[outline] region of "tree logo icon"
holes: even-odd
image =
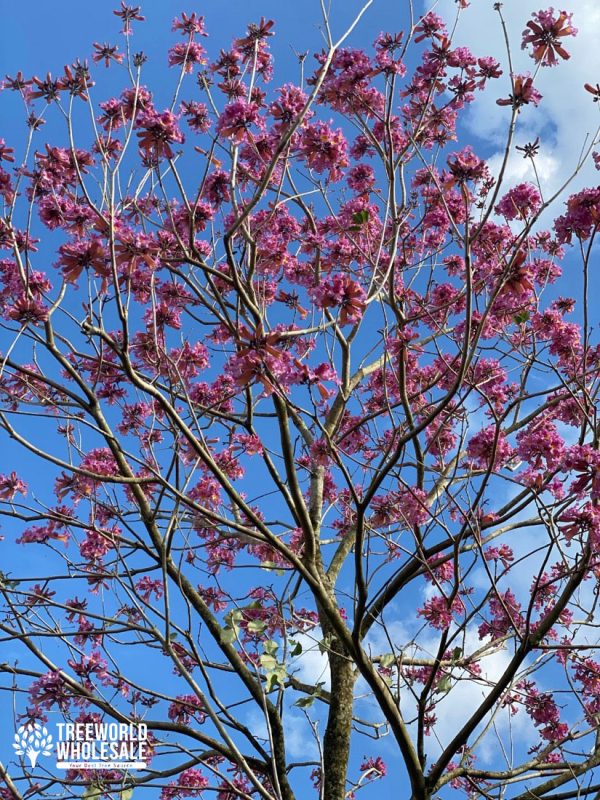
[[[29,760],[32,769],[35,768],[39,755],[50,756],[53,750],[53,739],[52,735],[48,733],[47,728],[36,722],[20,726],[15,734],[13,745],[16,754],[21,756],[25,755]]]

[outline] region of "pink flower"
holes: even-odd
[[[343,133],[339,128],[335,130],[324,122],[310,123],[300,134],[297,150],[300,156],[306,160],[307,165],[318,173],[328,172],[330,181],[338,181],[342,175],[342,169],[348,166],[347,143]]]
[[[445,558],[442,556],[434,557],[428,559],[427,566],[427,570],[424,574],[425,579],[432,584],[448,582],[453,580],[455,572],[452,558]]]
[[[354,324],[360,320],[366,307],[366,294],[363,288],[355,281],[348,276],[338,274],[325,280],[312,290],[313,299],[317,307],[324,309],[339,306],[341,309],[339,319],[341,325]]]
[[[397,75],[401,77],[406,73],[406,68],[400,58],[402,50],[402,42],[403,36],[402,32],[395,34],[387,32],[381,32],[375,41],[374,45],[376,53],[376,62],[383,72]]]
[[[428,509],[427,496],[426,492],[416,487],[408,487],[399,491],[398,504],[398,510],[401,516],[410,527],[427,523],[430,519],[430,515]]]
[[[527,21],[527,26],[522,35],[522,49],[526,49],[528,45],[532,45],[531,56],[537,64],[544,66],[553,66],[559,63],[557,55],[566,60],[571,57],[561,44],[564,37],[577,35],[578,31],[572,24],[572,14],[562,11],[556,16],[554,10],[551,6],[546,11],[541,10],[533,15],[533,20]]]
[[[247,455],[262,455],[264,451],[263,444],[258,436],[247,434],[237,434],[235,438],[239,446],[243,448],[244,453]]]
[[[153,593],[156,600],[160,600],[164,593],[164,585],[162,581],[157,579],[153,579],[148,576],[143,576],[142,578],[138,579],[135,585],[140,597],[148,604]]]
[[[31,685],[29,692],[30,699],[34,707],[46,710],[50,710],[55,705],[63,712],[69,708],[71,696],[67,691],[65,680],[59,671],[52,671],[43,675]]]
[[[533,78],[527,74],[513,76],[513,91],[509,98],[499,99],[495,102],[499,105],[504,106],[510,105],[517,109],[530,103],[537,106],[543,97],[538,90],[533,86]]]
[[[206,720],[206,714],[202,711],[203,706],[202,702],[195,694],[178,695],[175,700],[169,705],[168,714],[169,719],[180,724],[188,725],[192,718],[197,722],[201,724]]]
[[[445,630],[449,628],[454,621],[454,615],[463,613],[465,609],[463,601],[457,595],[451,603],[445,596],[435,596],[426,601],[423,607],[417,610],[417,616],[423,617],[432,627],[438,630]]]
[[[118,52],[118,45],[110,45],[106,43],[101,44],[97,43],[93,43],[93,46],[96,51],[92,56],[92,61],[97,62],[104,60],[105,66],[107,69],[109,66],[111,61],[118,63],[123,63],[124,55]]]
[[[484,557],[486,561],[500,561],[505,569],[509,569],[511,562],[515,561],[512,549],[507,544],[503,544],[499,547],[488,547],[484,552]]]
[[[0,138],[0,161],[5,160],[9,162],[14,162],[14,158],[13,154],[14,152],[13,148],[6,146],[4,138]]]
[[[307,95],[298,87],[292,84],[286,84],[279,89],[279,99],[271,104],[269,108],[269,112],[276,121],[276,128],[284,130],[291,123],[295,121],[307,102]]]
[[[560,740],[568,734],[568,726],[564,723],[560,723],[560,713],[553,696],[549,692],[542,693],[530,681],[521,681],[518,686],[525,694],[525,707],[528,714],[536,726],[543,726],[540,731],[541,738],[551,742]]]
[[[383,777],[387,774],[387,768],[385,763],[381,757],[365,757],[359,768],[362,773],[368,773],[367,778],[369,781]]]
[[[484,161],[477,157],[473,151],[471,146],[467,146],[461,152],[456,152],[449,156],[447,161],[450,172],[458,183],[463,183],[467,181],[475,181],[487,176],[487,169]]]
[[[543,419],[532,423],[517,435],[517,448],[520,457],[536,469],[555,470],[561,466],[565,453],[565,444],[554,423],[548,419]]]
[[[524,219],[534,216],[539,210],[542,204],[542,199],[538,190],[534,185],[527,183],[521,183],[508,191],[495,207],[496,213],[503,215],[507,220],[520,219]]]
[[[160,113],[149,110],[140,115],[138,123],[143,130],[137,134],[140,148],[146,159],[154,162],[164,157],[169,159],[173,157],[173,151],[171,147],[172,143],[184,143],[184,137],[178,127],[177,117],[171,112],[167,110]]]
[[[600,228],[600,187],[587,188],[569,197],[567,204],[567,212],[556,220],[555,225],[558,240],[562,243],[571,242],[574,234],[580,241],[585,241]]]
[[[430,11],[422,17],[415,29],[416,36],[415,41],[417,43],[427,38],[436,39],[441,39],[446,33],[446,28],[443,18]]]
[[[187,74],[192,72],[195,64],[205,64],[207,60],[205,49],[198,43],[192,41],[187,43],[178,43],[169,49],[168,58],[169,67],[181,64],[184,65],[184,70]]]
[[[204,182],[203,191],[203,196],[212,204],[217,207],[229,202],[231,198],[230,188],[231,184],[231,178],[229,174],[223,170],[217,170],[207,176]]]
[[[262,127],[258,104],[254,102],[248,102],[242,99],[238,99],[228,104],[221,114],[217,123],[217,133],[223,137],[230,138],[235,142],[239,143],[250,137],[250,129],[252,125],[258,128]]]
[[[331,448],[327,440],[323,438],[319,438],[314,441],[310,448],[312,460],[315,465],[324,466],[328,466],[332,459],[332,455]]]
[[[95,675],[99,683],[104,686],[113,685],[113,681],[108,672],[108,665],[105,659],[101,655],[99,651],[95,650],[89,655],[82,655],[78,662],[70,658],[67,662],[75,674],[84,679],[84,683],[91,687],[90,676]]]
[[[83,558],[91,562],[99,562],[115,545],[115,541],[118,537],[120,530],[115,527],[113,529],[105,531],[93,530],[86,531],[86,537],[80,545],[80,553]]]
[[[208,780],[201,771],[195,768],[189,768],[180,774],[177,780],[168,784],[168,786],[162,789],[160,796],[160,800],[179,800],[183,798],[201,797],[203,791],[209,784]]]
[[[524,623],[521,612],[521,605],[516,599],[512,591],[509,589],[502,593],[493,595],[489,602],[489,608],[491,616],[489,621],[485,621],[480,625],[478,630],[480,639],[482,639],[489,635],[494,639],[500,638],[509,632],[515,629],[522,630]]]
[[[474,465],[480,469],[488,469],[490,466],[490,461],[493,469],[498,469],[504,466],[514,455],[513,449],[502,433],[497,433],[496,425],[491,425],[475,434],[471,438],[467,447],[467,454]]]
[[[132,21],[144,21],[145,18],[140,14],[141,6],[128,6],[121,0],[121,10],[113,10],[113,14],[121,18],[123,22],[123,27],[121,32],[126,36],[132,35],[132,29],[131,25]]]
[[[11,475],[0,474],[0,500],[12,501],[16,493],[19,493],[25,495],[27,492],[27,484],[18,477],[17,473],[14,471],[9,474]]]
[[[374,169],[370,165],[362,164],[358,164],[349,171],[347,180],[349,188],[360,194],[364,194],[370,191],[375,181]]]
[[[559,521],[561,524],[560,528],[567,542],[571,542],[575,537],[581,536],[585,542],[589,538],[592,543],[597,546],[600,544],[600,511],[590,503],[586,503],[583,507],[574,507],[570,508],[561,515]]]
[[[482,79],[482,81],[489,79],[497,79],[502,75],[502,71],[498,62],[493,57],[482,57],[477,59],[477,64],[479,69],[478,74]]]
[[[48,309],[41,300],[23,294],[15,300],[13,305],[7,309],[6,316],[10,319],[20,323],[22,325],[26,325],[31,324],[36,325],[47,321],[48,317]]]
[[[210,121],[208,108],[205,104],[194,101],[183,101],[181,104],[181,110],[190,128],[197,133],[206,133],[210,127]]]
[[[206,36],[208,35],[205,30],[204,17],[198,16],[195,12],[188,16],[184,11],[179,19],[177,17],[173,20],[172,27],[172,31],[181,31],[182,35],[199,35]]]

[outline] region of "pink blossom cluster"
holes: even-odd
[[[199,769],[192,767],[180,773],[176,781],[170,782],[166,787],[162,789],[160,796],[161,800],[179,800],[185,798],[201,797],[205,788],[209,785],[208,779]]]

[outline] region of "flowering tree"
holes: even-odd
[[[148,767],[138,772],[18,765],[2,767],[2,799],[50,796],[189,798],[215,791],[218,799],[379,796],[392,771],[415,800],[461,792],[491,798],[575,798],[598,790],[591,776],[599,763],[600,663],[593,658],[600,516],[600,460],[595,406],[600,367],[588,306],[588,269],[600,217],[600,188],[546,197],[539,183],[504,184],[517,126],[543,101],[535,83],[539,69],[558,68],[576,31],[567,12],[540,10],[526,25],[521,44],[531,54],[533,75],[512,74],[510,66],[458,45],[435,13],[407,18],[403,33],[382,33],[368,51],[349,45],[371,0],[337,41],[324,17],[325,48],[296,84],[272,85],[271,20],[252,24],[221,54],[206,54],[204,20],[195,13],[175,18],[168,64],[175,68],[172,101],[164,110],[143,80],[145,56],[130,46],[141,9],[120,3],[124,47],[95,43],[92,61],[124,75],[121,93],[96,103],[91,68],[79,60],[58,77],[7,76],[3,89],[21,94],[29,131],[26,143],[0,141],[2,358],[0,426],[9,448],[0,482],[5,547],[0,632],[21,654],[1,665],[17,690],[16,726],[61,723],[144,723],[150,732]],[[493,92],[507,125],[504,159],[496,175],[461,138],[460,115],[479,92]],[[50,114],[65,122],[63,138],[43,145],[41,127]],[[304,757],[290,757],[291,735],[302,736]],[[535,167],[540,141],[519,148]],[[572,278],[561,288],[561,262],[566,256]],[[439,722],[454,713],[451,734]],[[573,171],[593,153],[593,140]],[[596,102],[600,88],[585,86]]]

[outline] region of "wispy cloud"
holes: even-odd
[[[578,35],[565,43],[572,57],[556,66],[539,69],[535,84],[543,96],[539,108],[525,107],[519,117],[515,145],[522,145],[540,136],[540,154],[535,160],[545,198],[557,190],[576,169],[581,153],[590,142],[600,123],[600,106],[583,87],[586,82],[596,83],[600,70],[600,49],[597,42],[597,35],[600,28],[600,4],[595,0],[562,0],[559,8],[573,13],[573,23],[579,30]],[[499,17],[492,2],[478,1],[461,13],[455,35],[455,43],[470,47],[476,55],[492,55],[502,63],[505,72],[499,80],[491,82],[487,90],[479,95],[467,114],[467,125],[472,134],[496,150],[489,160],[492,172],[497,170],[504,147],[510,109],[496,105],[496,99],[510,94],[510,83],[505,44]],[[536,0],[509,1],[502,4],[502,13],[506,22],[514,73],[534,72],[535,64],[526,51],[520,50],[521,34],[532,13],[548,5]],[[530,162],[512,149],[507,177],[507,184],[536,179]],[[598,174],[589,161],[569,185],[569,192],[598,182]],[[428,5],[449,21],[456,17],[456,4],[451,0],[441,0]]]

